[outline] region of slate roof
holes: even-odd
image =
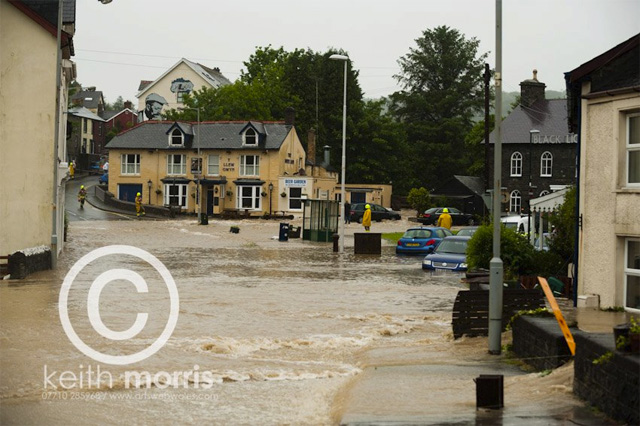
[[[484,182],[482,178],[473,176],[468,176],[454,175],[454,179],[457,180],[476,194],[480,195],[484,194],[485,190]]]
[[[108,121],[125,112],[128,111],[136,116],[136,112],[128,108],[124,108],[124,109],[118,111],[118,110],[107,110],[103,112],[102,117],[106,120],[104,121]]]
[[[58,0],[24,0],[19,3],[21,3],[39,15],[56,28],[57,28],[58,16]],[[76,8],[76,0],[65,0],[63,7],[63,24],[73,23],[75,22]]]
[[[77,100],[81,100],[84,107],[91,109],[98,109],[99,104],[102,97],[102,91],[88,91],[84,90],[77,93],[72,96],[71,100],[73,101]]]
[[[199,127],[196,123],[161,121],[145,121],[132,128],[121,133],[115,137],[107,144],[106,148],[111,149],[169,149],[167,131],[176,124],[187,134],[193,134],[193,147],[196,148],[197,141],[198,127],[201,128],[200,141],[200,149],[279,149],[293,127],[282,122],[251,122],[259,131],[263,131],[258,146],[243,146],[241,132],[250,123],[246,121],[230,122],[201,122]]]
[[[530,135],[529,131],[534,129],[540,131],[540,135],[556,135],[561,136],[568,135],[568,124],[567,101],[564,99],[556,99],[552,100],[540,100],[536,102],[530,107],[526,107],[519,105],[501,122],[502,144],[528,143]],[[493,144],[495,139],[495,130],[490,133],[490,143]]]
[[[68,110],[68,113],[74,116],[82,118],[85,118],[97,121],[105,121],[105,120],[85,107],[73,107]]]

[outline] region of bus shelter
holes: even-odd
[[[326,200],[304,199],[303,224],[302,234],[303,240],[307,240],[321,242],[331,242],[333,239],[333,234],[337,233],[338,228],[339,210],[339,203],[336,201]]]

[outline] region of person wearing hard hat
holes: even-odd
[[[80,203],[80,208],[82,209],[84,208],[84,204],[86,197],[87,193],[85,188],[82,184],[78,193],[78,200]]]
[[[143,216],[146,214],[144,209],[142,205],[142,197],[140,192],[138,192],[135,199],[136,211],[138,217]]]
[[[444,208],[442,213],[439,217],[437,222],[437,226],[439,227],[443,227],[449,229],[451,229],[452,223],[452,218],[450,214],[449,213],[448,208]]]
[[[371,209],[369,204],[365,204],[365,210],[363,214],[362,220],[362,224],[364,227],[366,232],[370,232],[371,222]]]

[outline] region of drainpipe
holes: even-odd
[[[581,160],[581,130],[582,98],[580,96],[578,107],[578,118],[577,129],[578,133],[577,150],[577,162],[576,166],[577,170],[576,183],[576,201],[575,218],[574,255],[573,278],[574,282],[573,287],[573,304],[575,308],[577,306],[578,294],[579,253],[580,245],[580,239],[582,227],[580,209],[580,182]]]
[[[54,136],[53,163],[52,207],[52,224],[51,247],[51,263],[54,270],[57,266],[58,237],[57,232],[58,202],[58,152],[60,124],[60,105],[61,75],[62,52],[61,39],[61,34],[63,11],[63,6],[64,0],[58,0],[58,7],[57,38],[56,67],[56,94]]]

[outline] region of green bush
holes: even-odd
[[[561,256],[551,251],[539,251],[534,249],[525,236],[501,225],[501,252],[500,256],[503,262],[505,281],[517,279],[522,275],[537,275],[547,277],[551,276],[566,275],[565,265]],[[493,224],[480,226],[469,242],[467,253],[467,259],[470,269],[489,269],[490,261],[493,256]]]
[[[511,280],[516,279],[521,275],[525,275],[529,274],[534,263],[534,249],[529,243],[525,237],[512,230],[501,225],[501,252],[500,256],[503,262],[504,270],[504,280]],[[493,256],[493,224],[482,225],[474,234],[469,243],[467,251],[467,259],[470,269],[476,269],[480,268],[489,269],[491,259]]]

